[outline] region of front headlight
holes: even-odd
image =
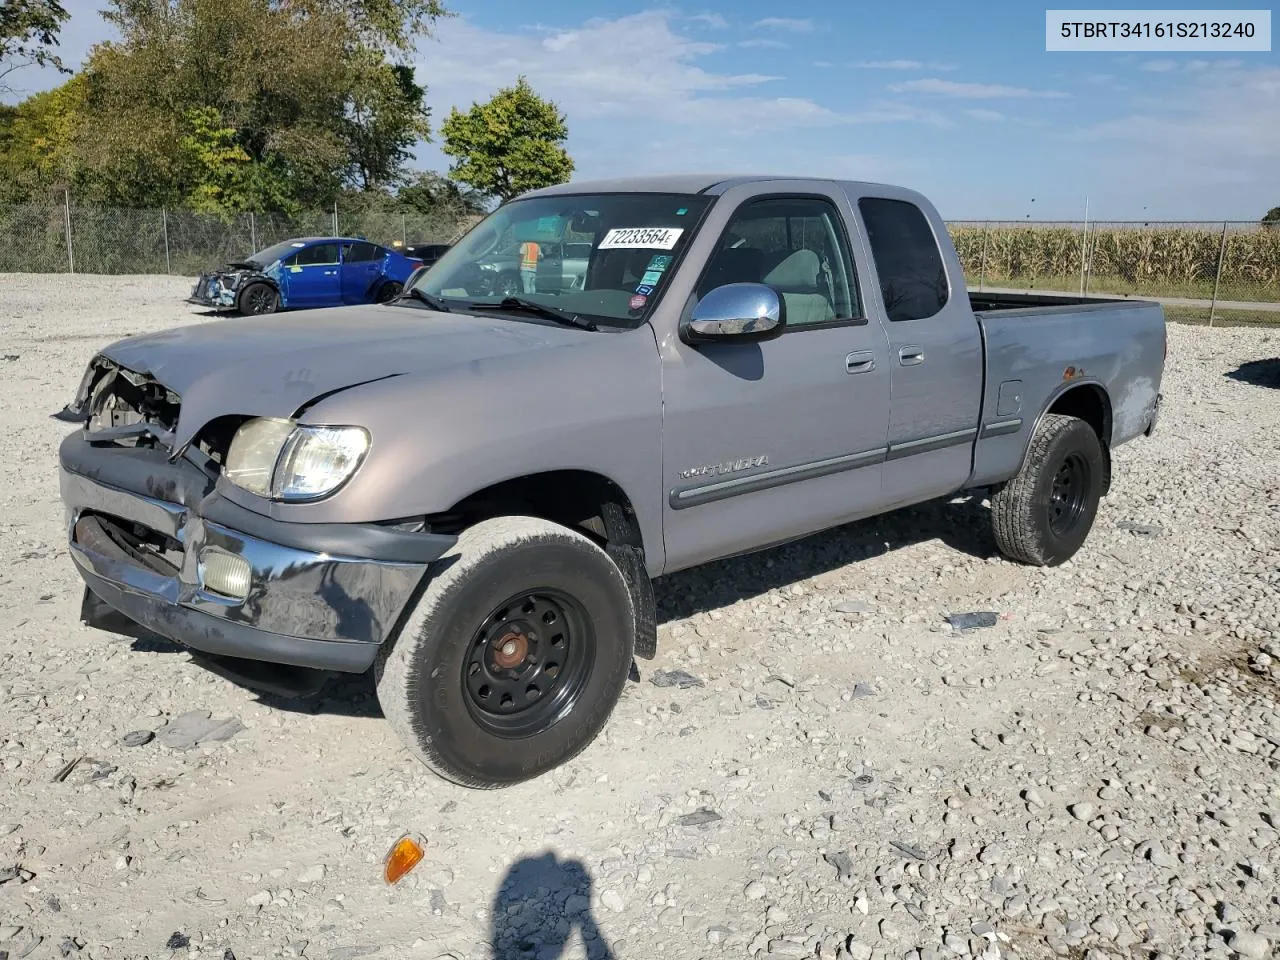
[[[303,501],[321,498],[335,491],[353,475],[367,453],[370,442],[368,432],[358,426],[302,426],[290,420],[259,418],[248,421],[238,429],[230,445],[223,471],[228,480],[254,494],[279,500]]]

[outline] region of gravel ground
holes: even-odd
[[[659,581],[660,658],[641,666],[602,738],[571,763],[536,782],[499,792],[468,792],[434,779],[395,742],[363,677],[330,685],[317,702],[266,698],[219,677],[169,643],[118,638],[78,624],[80,583],[64,550],[55,450],[67,427],[47,417],[70,398],[92,352],[110,339],[193,321],[185,278],[0,276],[0,617],[6,626],[0,662],[0,958],[451,958],[980,957],[1163,958],[1280,956],[1280,572],[1280,333],[1173,326],[1160,433],[1118,450],[1115,484],[1084,551],[1062,569],[1032,570],[997,558],[982,503],[933,504]],[[379,862],[393,839],[408,829],[427,838],[426,860],[397,887],[383,885]],[[947,614],[994,611],[994,626],[956,631]]]

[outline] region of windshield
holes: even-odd
[[[439,299],[494,304],[512,296],[614,325],[637,326],[660,295],[677,260],[713,199],[707,196],[635,193],[546,196],[513,201],[499,208],[461,240],[415,282],[414,288]]]
[[[251,255],[243,262],[251,262],[263,267],[269,266],[277,260],[306,245],[302,242],[294,240],[277,243]]]

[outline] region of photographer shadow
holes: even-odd
[[[558,960],[563,957],[575,930],[580,933],[587,960],[616,960],[595,920],[591,906],[593,881],[585,866],[578,860],[559,859],[549,851],[538,856],[522,858],[511,866],[495,894],[491,916],[491,960]],[[549,924],[548,918],[557,918]]]

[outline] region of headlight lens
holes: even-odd
[[[279,499],[294,500],[314,499],[330,493],[348,479],[359,466],[369,447],[369,434],[360,427],[305,427],[299,426],[285,444],[274,479],[273,495]]]
[[[229,449],[223,471],[227,479],[246,490],[255,494],[266,497],[271,495],[272,477],[282,448],[293,432],[296,425],[291,421],[271,418],[260,418],[247,421],[236,431]]]
[[[223,471],[228,480],[254,494],[280,500],[316,500],[333,492],[354,474],[369,449],[369,434],[363,428],[354,426],[303,426],[289,420],[259,418],[248,421],[238,429],[231,443]]]

